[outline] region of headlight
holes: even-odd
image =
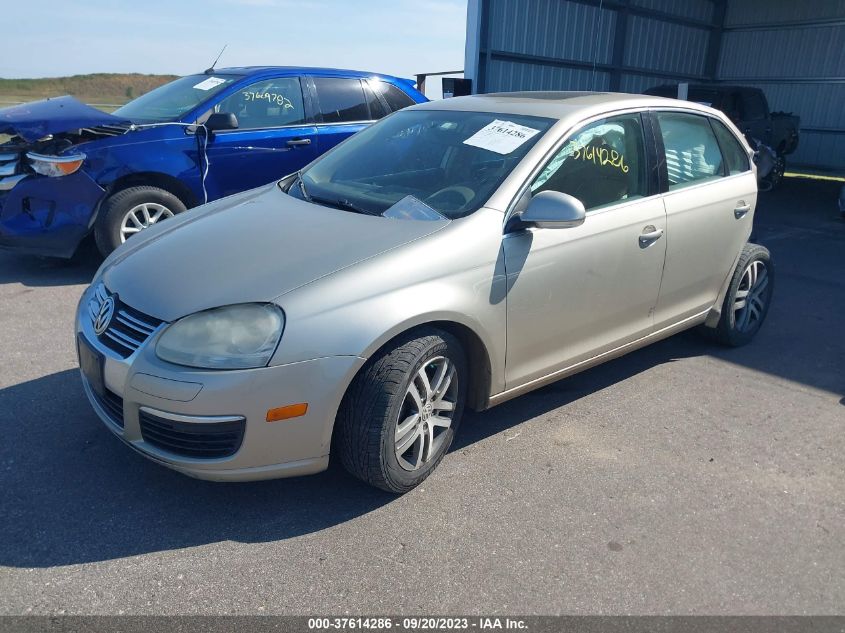
[[[48,156],[30,152],[27,157],[33,170],[37,173],[42,175],[54,177],[69,175],[77,171],[81,166],[86,158],[85,154],[80,153],[66,156]]]
[[[241,304],[204,311],[186,317],[169,326],[160,337],[156,346],[156,354],[161,359],[175,364],[208,369],[239,369],[263,367],[267,365],[276,348],[284,327],[284,315],[280,308],[272,304]]]

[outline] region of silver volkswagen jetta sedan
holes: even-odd
[[[466,97],[418,105],[389,116],[282,181],[198,208],[135,236],[106,260],[80,302],[75,323],[83,386],[95,411],[115,435],[144,456],[191,476],[217,480],[248,480],[315,473],[326,468],[332,452],[353,475],[395,493],[409,490],[428,476],[448,450],[466,407],[480,410],[696,325],[719,342],[738,346],[751,340],[765,318],[773,291],[773,269],[767,249],[748,243],[757,193],[752,153],[741,134],[721,112],[696,104],[652,97],[601,93],[515,93]]]

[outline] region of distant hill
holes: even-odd
[[[54,96],[71,95],[86,103],[100,105],[111,105],[118,106],[178,77],[173,75],[120,74],[99,73],[66,77],[31,79],[0,79],[0,108],[11,104],[32,101]]]

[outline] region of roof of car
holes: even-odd
[[[328,76],[339,75],[355,77],[379,77],[407,82],[412,81],[385,74],[354,70],[334,68],[318,67],[283,66],[245,66],[243,67],[231,67],[215,69],[213,72],[219,74],[258,75],[283,73],[298,74],[306,74],[320,76]]]
[[[695,103],[655,96],[605,92],[525,92],[495,93],[451,98],[412,106],[416,109],[445,110],[458,110],[527,115],[558,119],[566,118],[578,111],[609,111],[640,107],[682,107],[686,109],[699,110],[711,114],[717,113],[710,108]]]

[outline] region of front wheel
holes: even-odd
[[[448,451],[461,419],[466,397],[467,373],[465,356],[459,342],[449,334],[433,329],[422,329],[396,342],[394,346],[380,353],[369,362],[352,383],[341,405],[335,428],[335,447],[345,468],[352,474],[372,485],[396,493],[407,492],[423,481],[433,470]]]
[[[102,255],[106,256],[132,236],[151,226],[186,210],[186,207],[178,197],[168,191],[152,186],[137,186],[118,191],[107,198],[102,205],[95,229],[95,240]]]
[[[719,322],[714,329],[704,327],[704,332],[718,342],[728,346],[737,347],[749,343],[760,328],[767,315],[773,294],[774,284],[774,268],[768,248],[754,244],[746,244],[741,255],[725,297]]]

